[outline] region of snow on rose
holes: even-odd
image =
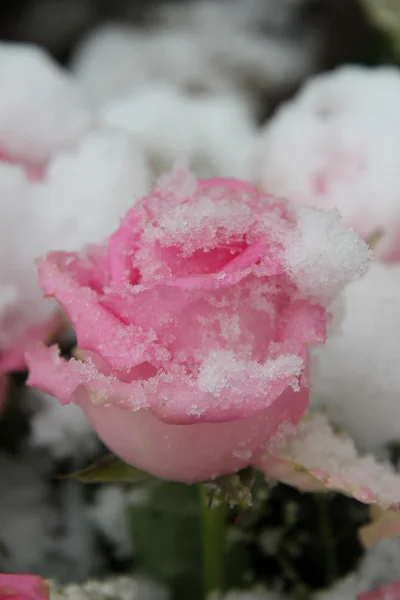
[[[400,100],[400,76],[398,68],[385,66],[376,68],[347,65],[333,72],[319,75],[307,81],[294,99],[281,106],[274,117],[267,123],[261,135],[255,159],[254,172],[255,181],[265,190],[305,205],[326,209],[338,208],[346,225],[353,227],[366,241],[375,240],[374,250],[380,259],[393,262],[400,260],[400,204],[398,198],[400,179],[400,114],[398,108]]]
[[[198,180],[185,169],[178,169],[173,174],[162,177],[155,188],[129,211],[107,244],[88,247],[80,253],[53,252],[39,262],[40,283],[47,296],[54,296],[68,315],[77,333],[79,357],[68,361],[60,357],[56,347],[35,346],[26,356],[30,370],[29,383],[57,397],[63,405],[72,401],[80,405],[106,444],[126,461],[161,477],[189,482],[201,481],[256,463],[282,422],[295,424],[305,412],[308,403],[307,370],[309,345],[324,342],[329,315],[326,308],[346,283],[365,271],[370,253],[354,232],[342,228],[337,214],[295,208],[284,201],[262,193],[245,182],[234,180]]]

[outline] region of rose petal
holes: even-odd
[[[364,545],[369,548],[375,543],[383,539],[398,536],[400,536],[400,512],[396,510],[383,510],[377,505],[372,505],[371,510],[372,522],[360,528],[359,533],[361,539]]]
[[[306,388],[294,393],[289,387],[274,404],[252,417],[233,421],[178,425],[164,423],[148,411],[131,412],[114,406],[104,407],[95,406],[88,398],[82,395],[79,402],[89,420],[107,446],[126,461],[139,468],[166,479],[188,482],[203,481],[238,470],[256,462],[265,448],[265,441],[271,437],[281,422],[294,424],[298,421],[306,408],[308,401],[308,393]]]
[[[390,464],[380,463],[372,456],[359,456],[352,440],[334,431],[324,413],[315,413],[306,417],[299,423],[296,434],[286,444],[284,440],[285,433],[283,429],[270,446],[270,451],[261,458],[259,466],[267,476],[275,477],[280,480],[301,489],[326,489],[340,491],[355,498],[363,503],[379,505],[382,509],[400,510],[400,476]],[[393,536],[397,531],[393,530]]]

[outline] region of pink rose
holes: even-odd
[[[0,573],[0,600],[49,600],[49,585],[40,577],[35,575],[3,574]]]
[[[285,201],[263,194],[249,184],[235,180],[198,180],[184,169],[162,178],[156,188],[129,211],[107,245],[88,248],[82,253],[53,252],[39,262],[40,284],[47,295],[56,297],[76,329],[80,359],[61,359],[56,347],[35,346],[26,356],[30,371],[29,383],[57,397],[61,403],[78,402],[104,442],[125,460],[160,477],[188,482],[204,480],[255,464],[282,423],[297,423],[308,406],[306,379],[308,345],[324,342],[327,319],[326,306],[345,284],[366,269],[368,250],[353,232],[341,229],[337,215],[289,206]]]

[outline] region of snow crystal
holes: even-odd
[[[241,201],[232,202],[232,194],[227,193],[225,197],[221,196],[217,203],[212,196],[212,192],[208,192],[208,194],[197,198],[195,203],[186,203],[171,207],[169,210],[160,215],[157,228],[150,224],[144,230],[144,239],[149,242],[151,237],[158,240],[162,246],[177,245],[182,246],[185,254],[189,255],[199,248],[210,249],[221,244],[221,240],[227,244],[232,241],[232,237],[240,239],[244,232],[248,231],[258,217],[245,202],[246,198]]]
[[[335,298],[345,285],[361,276],[365,271],[368,265],[369,253],[366,246],[359,238],[355,232],[342,226],[339,213],[334,210],[329,213],[298,207],[297,212],[297,228],[289,234],[291,239],[286,241],[285,246],[286,263],[294,281],[300,290],[326,305],[330,299]]]
[[[268,388],[277,380],[293,376],[293,380],[300,375],[304,367],[302,358],[294,355],[282,355],[273,360],[268,360],[263,364],[248,360],[240,360],[233,351],[225,350],[213,350],[202,363],[197,380],[200,391],[209,392],[216,396],[229,385],[235,388],[235,381],[237,386],[241,387],[243,381],[247,379],[247,385],[251,385],[259,395],[264,390],[267,398]]]
[[[314,350],[314,375],[312,389],[312,405],[317,406],[326,406],[330,413],[331,419],[351,435],[362,450],[375,451],[379,445],[400,439],[399,407],[400,395],[400,372],[399,368],[400,352],[400,266],[389,266],[374,262],[363,278],[347,287],[343,293],[344,312],[340,329],[329,336],[325,345]],[[338,309],[342,311],[341,302]]]
[[[56,151],[74,144],[85,136],[91,126],[92,117],[82,98],[79,88],[69,75],[61,70],[44,51],[38,47],[25,44],[14,44],[4,42],[0,44],[0,79],[2,92],[0,98],[0,151],[9,155],[13,159],[43,164]]]
[[[398,201],[400,141],[400,114],[398,108],[400,100],[400,71],[393,67],[370,68],[355,66],[345,66],[331,73],[317,76],[309,81],[294,99],[279,109],[276,116],[265,126],[256,156],[254,178],[266,191],[286,197],[295,202],[325,209],[338,208],[346,223],[355,228],[366,241],[379,231],[384,233],[374,248],[378,254],[390,258],[399,237],[400,221],[400,205]]]

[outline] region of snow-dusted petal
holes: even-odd
[[[361,540],[366,547],[370,547],[375,543],[383,539],[396,536],[400,536],[400,512],[392,509],[384,510],[379,505],[373,505],[371,508],[371,512],[372,522],[360,528],[359,533]]]
[[[260,467],[268,476],[280,478],[286,483],[302,488],[302,481],[297,475],[303,472],[307,488],[312,479],[320,483],[320,489],[329,489],[343,492],[366,504],[376,504],[385,509],[400,509],[400,477],[390,464],[380,463],[371,455],[360,456],[352,440],[333,429],[324,413],[311,413],[300,422],[294,435],[290,436],[289,441],[285,443],[285,434],[294,432],[282,429],[270,447],[270,451],[261,460]],[[287,470],[282,466],[286,462]]]

